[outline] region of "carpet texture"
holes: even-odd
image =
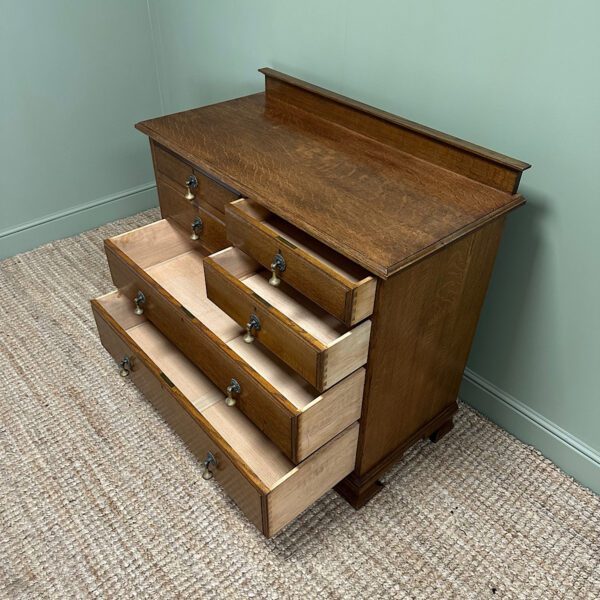
[[[7,598],[79,597],[210,598],[600,598],[600,499],[568,478],[537,452],[519,442],[465,406],[460,406],[455,428],[438,446],[423,442],[414,447],[386,478],[386,488],[359,513],[331,491],[273,540],[264,539],[213,482],[202,481],[197,463],[130,382],[122,379],[98,340],[88,300],[112,289],[101,240],[158,219],[158,211],[150,211],[0,262],[0,596]]]

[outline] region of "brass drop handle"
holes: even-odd
[[[138,291],[133,301],[135,305],[134,313],[137,315],[142,315],[144,312],[142,305],[145,304],[146,300],[145,296],[142,291]]]
[[[281,254],[277,253],[274,257],[271,266],[272,275],[269,280],[269,284],[272,286],[277,287],[281,284],[281,280],[277,274],[286,271],[286,264],[285,260]]]
[[[187,190],[184,198],[190,201],[195,200],[195,196],[192,190],[198,188],[198,180],[194,175],[190,175],[186,180],[185,184]]]
[[[202,478],[205,480],[209,480],[213,478],[214,474],[211,470],[211,467],[216,469],[218,465],[217,461],[214,455],[209,451],[206,456],[206,457],[202,464],[203,464]]]
[[[127,355],[122,358],[119,364],[119,373],[121,377],[128,377],[132,370],[132,359]]]
[[[246,326],[246,333],[243,339],[245,343],[251,343],[255,340],[254,331],[259,331],[261,328],[260,320],[258,318],[254,313],[250,317],[248,322]]]
[[[199,239],[199,233],[203,228],[203,222],[201,218],[200,217],[196,217],[192,223],[191,226],[192,233],[190,237],[194,241]]]
[[[229,385],[226,389],[227,395],[225,402],[227,406],[235,406],[237,400],[234,396],[234,394],[238,396],[241,392],[241,387],[236,379],[232,378]]]

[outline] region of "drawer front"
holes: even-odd
[[[273,387],[266,382],[209,329],[172,298],[167,298],[164,292],[158,288],[157,284],[144,277],[125,263],[107,242],[106,253],[113,282],[130,301],[131,312],[134,308],[133,299],[139,290],[145,295],[144,315],[194,363],[226,396],[226,390],[233,378],[239,383],[241,391],[236,397],[236,407],[240,410],[280,448],[292,461],[296,460],[293,430],[296,426],[296,411]]]
[[[240,194],[225,187],[214,179],[195,168],[194,173],[198,181],[198,186],[196,196],[200,202],[205,202],[212,206],[222,214],[224,214],[228,204],[240,198]]]
[[[206,289],[208,298],[244,328],[253,316],[257,318],[261,328],[252,333],[253,337],[268,348],[318,390],[321,384],[322,356],[325,346],[307,335],[288,318],[230,274],[215,261],[208,257],[204,261]]]
[[[152,146],[156,175],[167,179],[169,183],[183,199],[194,201],[200,205],[204,202],[217,210],[220,214],[224,214],[226,205],[239,198],[240,194],[229,189],[179,157],[173,154],[159,145],[153,143]],[[195,177],[195,183],[188,191],[187,182],[191,176]],[[185,198],[189,194],[193,195],[192,199]]]
[[[102,344],[118,364],[126,355],[130,359],[132,366],[129,377],[156,409],[167,423],[183,440],[188,448],[200,461],[204,461],[209,451],[215,458],[218,465],[211,469],[215,479],[257,528],[263,531],[262,495],[235,466],[229,458],[222,450],[218,443],[212,440],[190,413],[192,409],[177,389],[172,387],[168,378],[160,377],[160,372],[150,370],[136,349],[110,326],[98,308],[94,306],[94,314]],[[118,377],[118,368],[115,366],[115,376]]]
[[[367,362],[371,323],[368,319],[351,330],[288,286],[282,285],[274,288],[268,284],[264,271],[258,263],[237,248],[231,247],[204,258],[204,268],[207,297],[240,325],[248,329],[247,340],[251,343],[255,339],[268,348],[318,390],[322,391],[330,388]]]
[[[197,240],[197,243],[210,252],[216,251],[229,245],[227,241],[224,222],[204,208],[184,199],[182,194],[169,185],[164,178],[157,176],[157,185],[162,217],[171,219],[179,226],[190,235],[190,239]]]
[[[128,299],[117,291],[92,301],[92,306],[102,343],[117,362],[128,356],[127,375],[140,389],[198,459],[204,461],[210,453],[214,459],[208,473],[204,464],[202,471],[220,484],[252,522],[269,538],[274,535],[354,469],[358,439],[358,423],[352,424],[297,466],[293,466],[240,412],[228,410],[218,398],[218,392],[212,385],[145,317],[128,314]],[[200,399],[193,400],[189,394],[200,395]]]
[[[189,164],[160,146],[153,143],[151,146],[157,178],[160,175],[169,179],[173,187],[184,196],[187,191],[187,182],[194,174],[193,166]],[[195,195],[192,188],[191,193]]]
[[[285,270],[277,272],[279,277],[348,326],[358,323],[372,314],[377,280],[343,257],[337,255],[317,241],[287,224],[280,223],[265,209],[244,199],[240,199],[227,206],[225,218],[228,238],[230,242],[270,270],[278,254],[285,261]]]

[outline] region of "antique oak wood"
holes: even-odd
[[[351,330],[302,295],[283,284],[278,287],[269,286],[269,274],[257,262],[236,248],[228,248],[204,259],[204,268],[208,298],[218,306],[244,328],[252,315],[259,319],[260,329],[252,333],[253,337],[272,351],[319,391],[324,391],[366,363],[368,350],[371,321],[366,321]]]
[[[188,233],[191,239],[195,234],[198,244],[211,253],[223,248],[228,245],[225,233],[224,216],[212,210],[203,202],[193,203],[184,199],[181,193],[177,191],[165,180],[161,176],[157,176],[157,187],[161,200],[161,212],[163,217],[169,217]],[[195,228],[196,219],[200,219],[200,223]]]
[[[185,200],[187,189],[186,182],[192,176],[196,177],[197,187],[191,189],[193,196],[192,202],[201,207],[204,203],[213,207],[217,212],[216,216],[223,215],[226,205],[239,197],[237,193],[220,184],[199,169],[192,166],[174,155],[166,149],[157,144],[152,143],[151,146],[156,175],[165,179],[168,184],[178,192],[178,197]]]
[[[219,458],[214,476],[261,531],[270,537],[332,486],[358,509],[382,489],[379,478],[412,444],[425,437],[437,443],[451,430],[458,392],[498,248],[506,215],[525,201],[517,192],[522,173],[529,165],[269,69],[263,69],[266,92],[138,123],[136,127],[149,136],[162,214],[161,221],[106,241],[105,247],[113,280],[120,291],[92,302],[102,341],[117,361],[125,351],[134,357],[133,379],[166,415],[201,460],[208,449]]]
[[[292,462],[299,463],[324,443],[360,417],[365,370],[355,370],[341,383],[321,393],[293,373],[258,345],[249,346],[241,340],[242,331],[228,316],[207,300],[202,265],[203,252],[170,222],[160,221],[105,241],[105,249],[113,281],[134,308],[133,299],[140,290],[145,296],[144,315],[204,373],[220,389],[222,400],[232,378],[239,382],[241,390],[236,397],[236,406],[259,428],[264,431]],[[322,422],[327,417],[329,422],[317,432],[310,424]]]
[[[430,131],[425,128],[408,128],[407,122],[389,117],[380,111],[361,111],[351,101],[296,80],[267,70],[267,94],[258,94],[139,123],[137,127],[156,141],[252,200],[257,202],[382,278],[386,278],[523,203],[522,197],[515,193],[518,176],[528,165]],[[302,98],[310,98],[313,111],[308,110]],[[339,123],[334,119],[349,112],[348,116]],[[426,160],[430,149],[433,155],[434,163]],[[278,92],[283,85],[286,90],[285,96]]]
[[[221,401],[221,393],[149,322],[141,318],[134,324],[128,315],[125,322],[116,319],[125,313],[120,305],[129,301],[116,291],[91,302],[102,342],[118,363],[126,355],[132,363],[129,375],[198,458],[203,460],[210,450],[217,462],[209,471],[255,525],[269,538],[353,469],[355,460],[358,426],[355,422],[297,467],[291,464],[267,438],[237,411],[229,410]]]
[[[490,276],[503,225],[502,217],[430,257],[380,284],[376,303],[365,391],[357,468],[352,477],[337,489],[359,508],[380,487],[376,479],[419,438],[432,436],[435,442],[451,428],[451,418],[456,409],[456,398]],[[393,418],[400,406],[401,416]]]
[[[226,234],[231,243],[253,257],[267,269],[271,269],[275,256],[279,254],[285,261],[285,270],[278,272],[279,279],[294,287],[338,319],[350,326],[355,325],[372,314],[377,280],[366,271],[310,236],[275,215],[263,207],[244,198],[230,203],[226,208]]]
[[[288,104],[312,113],[361,134],[419,158],[511,194],[516,193],[522,171],[528,168],[528,164],[446,134],[297,79],[268,68],[259,69],[266,77],[266,100],[268,105]]]

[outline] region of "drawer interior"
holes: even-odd
[[[372,278],[366,270],[291,224],[274,214],[264,207],[254,202],[245,199],[235,202],[236,209],[244,212],[249,218],[260,222],[275,235],[283,238],[304,251],[320,262],[326,265],[341,277],[347,280],[350,285],[357,285]]]
[[[261,345],[243,343],[243,331],[241,327],[207,298],[204,276],[203,259],[206,254],[202,249],[191,244],[186,235],[166,219],[113,238],[111,242],[125,254],[191,313],[204,323],[258,373],[268,381],[292,403],[299,411],[303,410],[320,395],[318,391],[272,353]],[[131,300],[126,308],[132,313]]]
[[[225,404],[223,393],[164,336],[143,315],[137,316],[132,313],[129,299],[117,292],[96,299],[127,334],[147,355],[150,359],[173,383],[188,399],[225,441],[268,488],[272,488],[295,467],[267,437],[238,410],[233,410]]]
[[[273,287],[268,283],[272,273],[264,268],[257,262],[233,246],[211,255],[211,259],[221,266],[233,277],[242,281],[247,287],[298,325],[325,346],[329,346],[348,331],[348,327],[293,288],[282,281],[278,287]]]

